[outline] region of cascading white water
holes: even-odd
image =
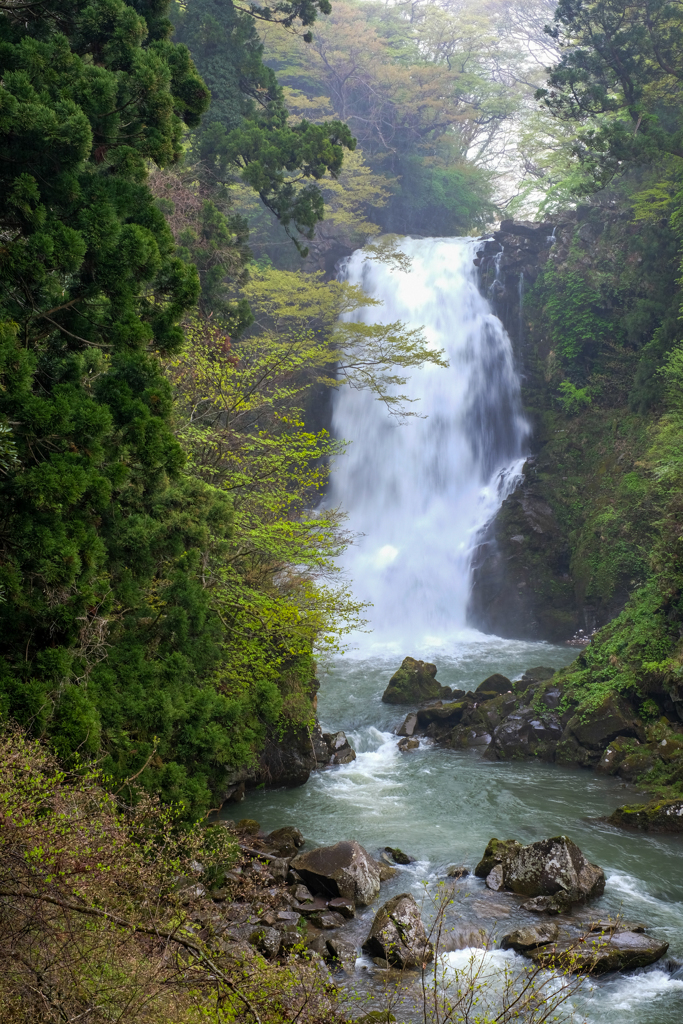
[[[345,263],[341,275],[384,304],[360,311],[364,322],[404,322],[411,327],[422,327],[430,345],[445,352],[450,364],[448,370],[430,364],[413,372],[407,388],[418,416],[401,423],[387,413],[386,407],[367,393],[343,388],[335,398],[333,425],[335,435],[350,442],[347,453],[336,462],[330,497],[348,513],[350,530],[357,536],[343,560],[358,598],[373,603],[368,616],[375,643],[441,643],[465,629],[471,562],[476,537],[519,481],[529,429],[522,412],[519,383],[509,337],[478,288],[474,259],[476,243],[470,239],[403,239],[400,248],[413,262],[407,273],[355,253]]]

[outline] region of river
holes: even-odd
[[[680,1024],[683,1019],[683,973],[670,958],[683,960],[683,841],[680,837],[627,833],[608,826],[603,818],[635,795],[632,787],[589,771],[536,762],[491,763],[477,751],[445,751],[423,740],[418,750],[400,754],[394,732],[407,711],[380,702],[389,679],[406,655],[436,663],[441,684],[470,690],[495,671],[514,679],[531,666],[563,667],[577,654],[571,647],[498,639],[467,628],[472,555],[482,530],[520,480],[531,432],[522,410],[519,373],[510,339],[480,290],[473,265],[475,242],[470,239],[403,239],[400,247],[413,263],[408,273],[367,260],[358,252],[342,267],[341,275],[384,303],[361,313],[368,323],[402,321],[410,327],[423,327],[428,343],[446,353],[449,369],[428,365],[412,374],[408,387],[419,415],[400,425],[369,393],[342,388],[334,407],[334,433],[351,443],[335,466],[329,500],[347,510],[354,540],[341,561],[358,599],[368,602],[369,633],[350,637],[351,652],[320,669],[319,714],[324,730],[344,730],[358,754],[354,763],[316,773],[301,789],[249,792],[238,816],[257,819],[266,830],[294,823],[314,846],[354,838],[375,855],[386,846],[398,846],[416,860],[383,886],[382,900],[398,892],[429,893],[451,863],[474,868],[491,836],[530,842],[559,834],[568,834],[607,875],[605,895],[591,904],[590,915],[622,914],[628,921],[641,921],[670,944],[668,959],[648,969],[587,982],[574,1001],[578,1019],[595,1024]],[[490,893],[482,881],[471,876],[460,883],[454,924],[464,950],[481,943],[481,928],[492,950],[501,934],[530,919],[515,896]],[[361,945],[377,907],[364,909],[348,929]],[[373,966],[360,958],[354,983],[372,988]]]

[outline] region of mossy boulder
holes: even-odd
[[[615,810],[608,820],[610,824],[620,827],[637,829],[643,831],[678,833],[683,833],[683,799],[655,801],[644,805],[624,805]]]
[[[566,733],[573,736],[581,747],[593,751],[604,750],[606,745],[620,736],[644,739],[643,727],[633,716],[631,709],[614,694],[607,695],[600,705],[588,713],[578,714],[572,717],[567,724]]]
[[[569,901],[574,902],[603,894],[605,883],[604,871],[599,867],[589,862],[580,849],[566,836],[557,836],[524,846],[513,840],[500,841],[494,838],[489,841],[483,857],[475,869],[475,875],[486,879],[487,886],[495,890],[503,889],[531,897],[555,896],[559,893],[566,894]]]
[[[626,758],[635,751],[638,745],[638,741],[632,738],[624,737],[619,737],[607,745],[596,767],[596,771],[610,775],[615,775]]]
[[[392,704],[420,704],[430,700],[449,698],[452,694],[450,687],[443,687],[436,679],[437,668],[433,664],[406,657],[403,661],[400,668],[394,673],[382,697],[382,702]]]
[[[493,837],[487,845],[481,860],[477,865],[474,872],[475,876],[481,878],[486,878],[499,863],[507,866],[523,847],[517,840],[499,840]]]
[[[508,678],[499,673],[495,673],[482,682],[475,691],[478,697],[485,700],[494,698],[499,695],[507,693],[513,689],[513,684]]]

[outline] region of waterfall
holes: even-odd
[[[472,239],[402,239],[401,250],[413,260],[407,273],[367,259],[360,250],[343,263],[341,275],[384,304],[360,311],[364,322],[404,322],[411,327],[422,327],[430,346],[446,351],[449,369],[428,365],[413,372],[405,390],[418,401],[410,408],[419,415],[400,423],[369,393],[343,387],[335,397],[333,431],[350,444],[334,466],[330,498],[348,513],[350,531],[356,536],[342,560],[358,598],[373,603],[367,614],[375,643],[398,643],[405,654],[423,644],[442,643],[464,631],[470,586],[471,560],[477,537],[520,479],[529,429],[522,412],[519,383],[509,337],[478,288],[474,260],[476,244]]]

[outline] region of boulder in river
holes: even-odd
[[[565,893],[572,902],[600,895],[604,891],[605,877],[602,869],[588,861],[576,844],[563,835],[523,846],[514,840],[500,841],[493,838],[488,844],[482,859],[475,870],[476,876],[486,878],[488,888],[503,889],[531,897],[551,897],[559,893]]]
[[[568,913],[572,910],[573,901],[571,897],[565,890],[562,889],[550,896],[547,895],[534,897],[521,905],[521,908],[529,912],[541,914],[545,913],[551,915]]]
[[[329,764],[335,765],[346,764],[356,759],[356,753],[350,745],[344,732],[340,731],[336,733],[323,733],[323,739],[327,747],[329,755]]]
[[[503,936],[500,941],[500,948],[505,949],[512,949],[518,952],[523,952],[555,941],[558,937],[559,929],[557,924],[549,922],[520,928]]]
[[[513,690],[513,684],[509,679],[501,674],[495,673],[482,682],[475,691],[478,698],[482,700],[487,700]]]
[[[391,966],[399,968],[419,968],[433,959],[434,954],[433,945],[428,939],[421,917],[419,907],[412,895],[403,893],[392,898],[376,914],[370,933],[363,946],[363,951],[374,957],[384,958]]]
[[[410,712],[406,717],[404,721],[397,731],[396,734],[401,737],[412,737],[417,725],[417,714],[414,712]]]
[[[618,970],[632,970],[645,967],[659,960],[667,951],[669,944],[643,934],[624,931],[607,936],[601,935],[584,936],[581,940],[572,940],[544,945],[530,950],[525,954],[540,966],[579,973],[600,974]]]
[[[474,872],[475,876],[481,878],[486,878],[496,865],[500,864],[507,865],[516,855],[518,851],[522,848],[522,844],[514,840],[499,840],[493,837],[489,842],[484,852],[483,858],[477,865]]]
[[[385,847],[383,852],[390,857],[393,862],[397,864],[406,865],[413,863],[415,859],[404,852],[399,848]]]
[[[420,708],[417,713],[418,728],[425,731],[431,725],[435,724],[447,732],[449,731],[462,720],[464,714],[472,708],[472,702],[468,700],[460,700],[453,702],[439,702],[427,707]]]
[[[621,827],[638,829],[644,831],[679,833],[683,832],[683,799],[674,800],[656,800],[644,805],[624,805],[616,809],[608,820],[610,824]]]
[[[605,875],[602,869],[588,861],[576,844],[564,836],[558,836],[522,847],[505,869],[505,888],[519,894],[531,897],[540,896],[551,896],[561,890],[566,891],[575,901],[601,895],[605,886]]]
[[[331,961],[334,966],[349,971],[353,970],[357,956],[357,950],[355,945],[335,936],[326,940],[326,944],[328,953],[327,959]]]
[[[402,737],[397,744],[398,750],[402,752],[406,752],[411,750],[418,749],[420,745],[419,740],[406,737]]]
[[[426,701],[450,696],[452,691],[448,687],[444,687],[435,679],[437,670],[435,665],[414,659],[407,656],[403,661],[401,666],[393,675],[382,697],[383,703],[396,704],[419,704]]]
[[[297,855],[291,862],[292,869],[297,872],[311,892],[332,897],[345,897],[360,905],[368,905],[378,896],[380,888],[380,875],[379,866],[371,856],[355,841],[343,841],[329,847],[321,847]]]

